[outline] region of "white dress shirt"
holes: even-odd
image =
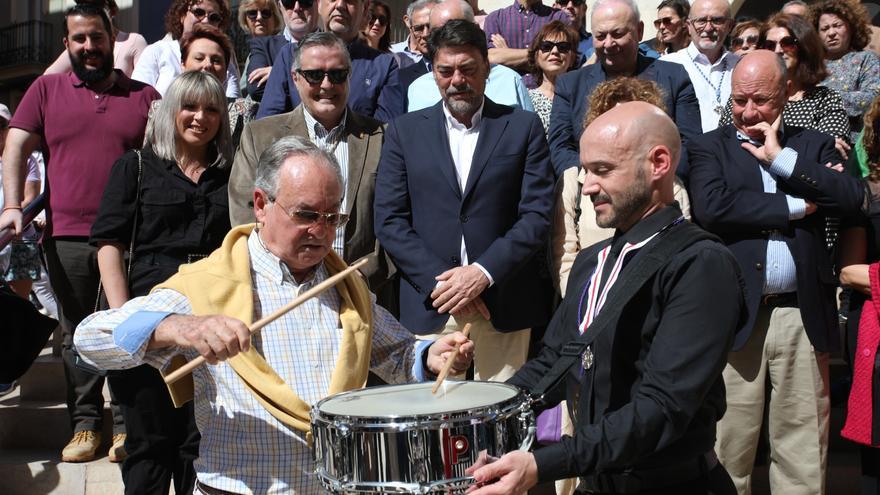
[[[179,41],[173,39],[169,33],[164,38],[146,47],[143,51],[130,78],[152,85],[161,95],[165,95],[172,81],[183,71]],[[226,96],[234,98],[240,97],[238,65],[233,51],[227,68],[226,89]]]
[[[307,109],[303,107],[305,121],[310,141],[323,150],[333,155],[336,159],[341,171],[343,196],[339,211],[350,214],[349,200],[347,193],[348,181],[349,147],[348,149],[347,135],[344,131],[347,117],[347,110],[345,111],[339,124],[332,129],[328,130],[309,113]],[[336,230],[336,237],[333,244],[333,249],[341,258],[345,257],[344,251],[345,239],[345,225],[340,225]]]
[[[450,147],[450,152],[453,160],[460,189],[462,193],[465,191],[473,158],[475,153],[480,131],[484,102],[473,116],[469,128],[460,123],[449,111],[445,103],[442,106],[445,117],[446,128]],[[462,235],[460,252],[461,266],[467,266],[469,262],[464,236]],[[478,263],[474,263],[487,277],[491,285],[493,281],[491,274],[482,266]]]
[[[664,55],[661,60],[673,62],[683,65],[688,74],[694,88],[699,104],[701,116],[702,129],[704,133],[716,129],[721,115],[730,97],[732,72],[741,57],[725,49],[715,63],[711,63],[706,56],[698,50],[693,42],[685,48],[671,54]]]

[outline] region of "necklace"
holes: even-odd
[[[711,66],[709,70],[709,75],[705,74],[697,63],[693,59],[689,59],[705,82],[715,91],[715,105],[713,109],[716,114],[721,115],[723,111],[724,107],[721,101],[721,92],[726,74],[727,68],[727,60],[726,58],[722,61],[721,70],[721,79],[717,87],[710,81],[711,71]]]

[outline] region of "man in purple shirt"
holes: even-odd
[[[511,6],[491,12],[486,18],[483,28],[486,34],[489,48],[489,61],[493,64],[503,64],[522,73],[526,73],[528,61],[528,49],[534,37],[544,25],[554,20],[558,20],[568,24],[572,23],[569,15],[564,11],[544,5],[540,0],[515,0]]]
[[[150,104],[161,96],[151,86],[132,80],[113,67],[113,49],[114,37],[109,18],[102,8],[83,3],[69,9],[65,16],[64,41],[73,69],[72,73],[46,75],[39,78],[30,86],[12,119],[2,159],[4,204],[0,220],[0,229],[12,226],[18,234],[23,229],[21,205],[27,158],[39,146],[45,155],[48,202],[47,227],[44,242],[51,282],[62,308],[64,340],[62,348],[66,379],[69,412],[74,435],[62,453],[62,462],[81,462],[93,459],[100,443],[103,403],[103,378],[75,366],[76,356],[72,349],[72,332],[80,321],[94,310],[99,280],[96,249],[87,242],[112,165],[127,149],[141,148]],[[124,434],[121,416],[114,410],[114,447],[110,458],[119,460]]]

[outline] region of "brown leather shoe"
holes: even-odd
[[[126,433],[118,433],[113,435],[112,440],[112,444],[108,453],[108,458],[110,462],[117,463],[122,462],[128,456],[124,446],[126,437]]]
[[[95,459],[97,449],[101,442],[101,433],[98,431],[82,430],[74,433],[74,436],[63,450],[61,458],[62,462],[86,462]]]

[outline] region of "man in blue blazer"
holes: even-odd
[[[727,392],[727,411],[718,425],[716,451],[740,492],[747,494],[765,407],[768,402],[771,455],[770,481],[772,493],[823,493],[828,441],[830,408],[828,375],[829,353],[840,347],[835,299],[836,279],[825,243],[825,216],[846,217],[858,214],[865,201],[865,183],[825,166],[839,161],[833,137],[818,132],[781,124],[783,109],[788,100],[785,67],[779,57],[770,51],[760,50],[743,57],[732,74],[733,123],[692,140],[690,154],[690,194],[693,217],[705,229],[718,235],[739,261],[746,283],[749,321],[737,336],[723,375]],[[768,382],[772,394],[765,397]]]
[[[548,234],[553,184],[547,146],[538,115],[494,103],[483,95],[489,68],[486,37],[476,24],[463,20],[451,20],[431,33],[429,51],[443,101],[431,107],[404,115],[388,125],[377,177],[374,226],[380,241],[400,271],[400,321],[417,335],[432,336],[451,331],[468,321],[473,324],[470,337],[476,344],[475,379],[504,380],[526,361],[530,328],[546,324],[550,316],[549,280],[541,275],[540,249]]]
[[[566,169],[579,166],[579,139],[583,129],[584,117],[588,111],[589,97],[598,84],[621,75],[655,81],[663,92],[665,106],[669,115],[677,125],[683,144],[680,161],[676,173],[685,180],[687,176],[687,141],[702,133],[699,104],[687,72],[678,64],[648,58],[639,54],[639,41],[643,35],[644,26],[631,0],[599,0],[592,9],[591,25],[597,63],[560,76],[557,80],[551,114],[548,136],[553,166],[557,176],[561,176]]]
[[[250,53],[248,61],[247,85],[248,93],[255,101],[261,101],[268,78],[272,75],[261,75],[252,79],[251,75],[256,71],[271,69],[280,52],[285,48],[289,51],[295,49],[297,43],[306,35],[316,30],[318,21],[317,4],[314,0],[280,0],[281,11],[285,22],[285,28],[278,35],[252,37],[249,42]]]
[[[398,64],[391,54],[380,52],[371,48],[358,38],[359,29],[368,14],[369,0],[325,0],[318,4],[324,31],[333,32],[347,44],[352,63],[349,104],[353,111],[386,122],[403,113],[403,99],[398,82]],[[257,118],[289,112],[301,102],[292,78],[293,58],[292,50],[281,50],[274,64],[257,114]]]

